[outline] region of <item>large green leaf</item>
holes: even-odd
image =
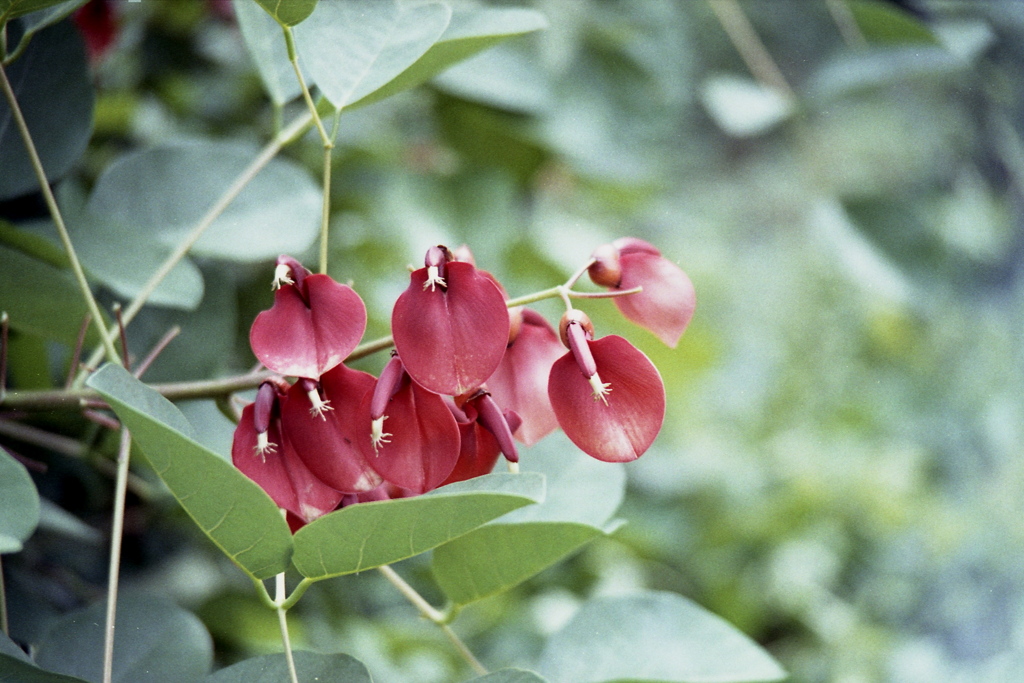
[[[0,245],[0,305],[9,315],[11,328],[49,340],[55,340],[71,345],[75,344],[81,324],[88,312],[80,291],[69,272],[30,257],[20,252]],[[91,326],[87,340],[93,344],[99,337]]]
[[[23,543],[33,534],[40,518],[40,502],[37,490],[27,470],[4,449],[0,448],[0,554],[20,551]]]
[[[291,549],[291,533],[277,507],[266,493],[223,458],[195,442],[190,425],[171,403],[117,365],[107,365],[90,377],[87,384],[104,396],[161,478],[181,505],[214,543],[248,574],[261,579],[276,575],[287,568]]]
[[[177,246],[258,154],[256,147],[237,142],[205,141],[168,145],[126,155],[108,167],[98,180],[87,204],[88,211],[98,218],[111,220],[159,240],[166,246]],[[307,248],[318,235],[322,207],[320,190],[307,171],[290,161],[276,157],[259,173],[206,231],[191,250],[192,254],[243,262],[270,259],[282,253],[298,253]]]
[[[280,25],[271,18],[250,0],[233,0],[235,15],[248,52],[256,66],[265,89],[273,102],[278,105],[282,105],[301,94],[301,88],[288,57],[285,42]]]
[[[472,679],[466,683],[546,683],[545,679],[534,673],[529,671],[518,669],[503,669],[491,673],[484,676]]]
[[[512,510],[543,499],[544,477],[535,473],[518,474],[493,474],[449,485],[418,497],[352,505],[319,518],[295,533],[293,563],[304,577],[319,579],[362,571],[408,558],[436,547]]]
[[[775,681],[786,677],[786,673],[767,652],[727,622],[679,595],[652,591],[634,595],[594,599],[585,604],[564,629],[550,638],[542,654],[538,669],[546,677],[554,681],[578,683],[606,683],[614,681],[637,681],[667,683],[737,683],[751,681]]]
[[[194,615],[164,598],[133,593],[123,593],[117,604],[113,673],[114,683],[184,683],[198,680],[209,672],[212,660],[212,641],[201,621]],[[93,681],[102,681],[106,604],[98,603],[87,608],[65,615],[48,632],[36,650],[36,662],[44,669]]]
[[[309,20],[295,30],[296,44],[310,78],[335,108],[340,109],[358,101],[377,90],[399,75],[423,56],[445,31],[451,18],[451,9],[441,1],[416,4],[399,3],[395,0],[334,0],[320,3]]]
[[[515,511],[438,548],[433,554],[432,569],[436,580],[450,600],[458,604],[466,604],[508,590],[561,560],[604,533],[624,494],[625,476],[623,466],[599,462],[585,455],[571,445],[560,432],[522,454],[522,469],[542,472],[548,481],[547,494],[543,503]]]
[[[510,38],[546,28],[548,24],[544,16],[535,10],[522,8],[462,5],[454,8],[448,27],[435,44],[413,65],[375,92],[363,99],[359,104],[367,104],[416,86],[439,74],[452,65],[468,58],[491,46]]]
[[[26,50],[6,71],[48,179],[52,181],[61,177],[71,169],[84,151],[91,134],[94,97],[82,38],[70,23],[62,22],[39,32],[33,39]],[[0,98],[0,201],[39,190],[39,184],[6,98]]]
[[[24,660],[5,654],[0,654],[0,683],[90,683],[80,678],[46,671]]]
[[[263,9],[281,25],[293,26],[303,21],[311,15],[317,4],[317,0],[256,0]]]
[[[350,656],[342,654],[323,654],[296,650],[293,655],[299,680],[321,683],[373,683],[369,673],[363,664]],[[244,660],[208,676],[202,683],[278,683],[288,680],[289,671],[284,653],[257,657]]]

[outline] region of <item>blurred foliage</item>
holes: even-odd
[[[755,80],[715,14],[704,0],[535,0],[551,28],[485,52],[419,88],[342,115],[332,179],[331,274],[354,285],[368,303],[370,337],[386,332],[390,307],[427,244],[467,244],[514,296],[562,282],[598,245],[624,234],[648,239],[689,272],[698,292],[698,313],[678,349],[669,350],[621,319],[607,301],[587,306],[600,333],[628,333],[661,369],[669,392],[669,412],[662,435],[648,454],[629,467],[624,529],[513,591],[467,607],[457,625],[473,649],[493,667],[521,662],[590,595],[616,594],[640,586],[677,591],[735,624],[774,653],[798,682],[1012,680],[1024,630],[1024,452],[1024,277],[1024,4],[991,0],[917,0],[910,11],[882,0],[744,0],[740,4],[796,98]],[[97,95],[93,138],[73,181],[90,189],[107,165],[126,151],[211,137],[258,143],[281,117],[267,99],[224,2],[116,3],[120,29],[114,49],[93,66]],[[258,610],[245,579],[201,540],[140,469],[128,506],[125,582],[169,594],[196,610],[212,631],[220,664],[274,649],[272,613]],[[461,669],[440,631],[409,617],[412,609],[375,575],[355,575],[317,585],[292,613],[295,644],[355,655],[382,681],[450,681]],[[255,313],[270,304],[271,263],[217,264],[199,256],[207,293],[196,311],[151,308],[132,325],[130,343],[140,355],[175,322],[186,331],[146,379],[196,379],[251,367],[246,333]],[[101,594],[106,557],[93,539],[58,542],[64,532],[44,524],[22,553],[5,561],[14,634],[26,639],[45,619]],[[45,450],[12,440],[13,449],[48,466],[35,478],[43,496],[102,530],[109,505],[109,445],[87,442],[80,453]],[[13,335],[10,378],[20,388],[60,381],[68,351],[38,344],[29,329]],[[283,153],[319,177],[320,146],[313,136]],[[398,566],[429,598],[440,601],[423,557]],[[201,403],[191,410],[215,443],[231,428]],[[37,418],[40,427],[81,437],[82,421],[55,414]],[[360,364],[379,371],[383,355]]]

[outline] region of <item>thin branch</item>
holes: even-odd
[[[754,77],[765,86],[781,93],[791,99],[796,99],[795,94],[776,63],[757,34],[737,0],[706,0],[735,48]]]
[[[299,683],[291,646],[286,617],[287,611],[283,606],[286,598],[285,574],[282,572],[276,576],[276,609],[290,677],[291,683]]]
[[[459,653],[476,673],[480,675],[486,675],[488,671],[447,623],[450,619],[449,615],[433,607],[411,586],[406,582],[388,565],[377,567],[387,580],[394,585],[405,598],[410,601],[424,617],[439,626]]]
[[[68,372],[65,383],[65,389],[71,388],[75,377],[78,371],[82,351],[91,318],[90,314],[86,314],[80,327],[79,332],[69,365]]]
[[[0,630],[5,636],[9,636],[9,625],[7,608],[6,603],[6,597],[2,563],[2,555],[0,555]]]
[[[843,0],[825,0],[826,6],[844,41],[849,47],[860,49],[867,47],[867,41],[847,3]]]
[[[115,497],[111,536],[111,544],[109,565],[103,668],[103,683],[111,683],[112,679],[114,639],[121,545],[123,533],[125,504],[129,466],[131,438],[127,429],[122,428],[117,461],[118,465],[115,486]]]
[[[61,213],[47,179],[45,171],[5,69],[0,64],[0,84],[7,100],[17,128],[21,136],[50,214],[56,227],[84,301],[101,335],[102,349],[99,356],[105,355],[110,362],[120,363],[120,359],[111,339],[106,336],[100,310],[91,290],[72,243]]]
[[[147,370],[169,343],[180,334],[181,330],[180,326],[175,325],[161,338],[145,358],[138,364],[133,373],[136,378],[140,378]]]

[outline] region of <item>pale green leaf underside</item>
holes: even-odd
[[[40,500],[34,484],[25,467],[0,447],[0,554],[20,551],[24,541],[28,539],[36,529],[40,516]]]

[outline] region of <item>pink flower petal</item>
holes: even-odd
[[[693,285],[683,270],[663,256],[641,251],[621,253],[620,260],[622,276],[618,289],[629,289],[639,286],[643,287],[643,292],[614,298],[615,304],[626,318],[652,332],[665,344],[674,348],[693,316],[696,303]]]
[[[460,451],[456,466],[444,481],[442,485],[470,479],[490,473],[493,469],[500,455],[500,449],[494,436],[487,430],[482,427],[475,421],[459,424],[460,436]]]
[[[388,482],[418,494],[434,489],[445,480],[454,468],[459,456],[460,436],[457,423],[442,397],[427,390],[408,378],[388,402],[383,427],[386,437],[374,449],[371,439],[371,422],[369,408],[373,392],[367,392],[358,411],[362,426],[357,435],[357,442],[366,460],[375,471]]]
[[[445,265],[446,288],[423,286],[427,281],[427,268],[412,272],[410,286],[397,300],[392,313],[392,330],[396,348],[410,376],[426,389],[440,394],[459,395],[479,386],[492,374],[503,356],[508,339],[509,319],[503,296],[494,282],[478,272],[470,263],[450,262]]]
[[[615,335],[609,335],[589,343],[601,381],[610,385],[610,390],[604,397],[607,403],[595,397],[592,386],[582,374],[571,352],[565,354],[552,366],[548,388],[551,403],[560,425],[568,437],[582,450],[596,459],[611,462],[633,461],[645,452],[660,431],[665,416],[665,391],[660,375],[649,359],[625,339]]]
[[[301,381],[290,389],[282,406],[282,430],[287,441],[310,470],[320,479],[337,490],[347,493],[366,492],[382,483],[380,478],[364,459],[362,452],[356,444],[357,433],[362,426],[361,399],[372,390],[375,381],[372,375],[346,367],[342,363],[321,376],[321,389],[330,409],[323,412],[321,417],[310,413],[312,403],[303,390]]]
[[[523,313],[523,323],[515,340],[507,349],[497,369],[486,381],[487,388],[500,406],[516,412],[522,420],[522,424],[514,434],[519,440],[528,445],[535,443],[559,426],[547,393],[548,379],[552,364],[564,354],[565,349],[550,324],[536,312],[526,309]]]
[[[268,493],[277,505],[303,521],[308,522],[336,508],[340,502],[343,494],[324,483],[312,474],[286,442],[281,439],[278,419],[273,420],[267,433],[270,442],[276,446],[275,451],[264,453],[262,457],[256,452],[257,434],[253,424],[253,404],[243,408],[241,419],[236,429],[232,449],[232,460],[236,467]]]
[[[315,274],[303,277],[302,286],[306,299],[295,285],[283,285],[276,291],[274,307],[257,315],[250,331],[250,343],[257,358],[268,368],[282,375],[317,379],[325,372],[343,361],[359,342],[366,327],[366,308],[358,294],[348,286],[338,283],[327,275]]]

